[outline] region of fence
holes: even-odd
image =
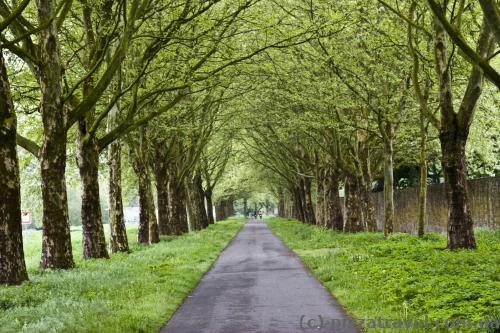
[[[468,181],[469,199],[470,208],[475,227],[482,227],[490,229],[500,228],[500,177],[494,178],[482,178]],[[409,188],[407,189],[395,191],[394,197],[395,203],[395,214],[394,227],[396,231],[416,233],[418,219],[418,188]],[[447,213],[448,215],[445,189],[444,184],[428,185],[427,200],[427,209],[425,223],[425,230],[430,231],[445,232],[447,229]],[[372,193],[372,197],[375,207],[375,213],[378,229],[383,231],[384,211],[384,207],[383,192]]]

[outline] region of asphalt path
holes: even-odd
[[[301,262],[299,258],[292,252],[272,233],[263,221],[249,221],[221,254],[211,270],[205,275],[192,293],[179,308],[168,323],[162,328],[161,333],[280,333],[315,332],[356,333],[360,331],[338,303]]]

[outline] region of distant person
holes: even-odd
[[[262,219],[262,214],[263,213],[259,212],[259,219]]]

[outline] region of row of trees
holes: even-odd
[[[288,13],[304,25],[328,26],[330,30],[306,44],[269,54],[267,59],[254,68],[254,75],[262,78],[257,91],[240,107],[254,113],[249,123],[259,123],[243,129],[242,141],[256,163],[274,174],[270,187],[279,199],[280,215],[348,232],[375,231],[374,207],[369,195],[376,180],[384,186],[384,232],[386,236],[394,231],[394,188],[400,185],[394,182],[395,168],[416,165],[420,171],[419,219],[418,234],[423,236],[425,224],[426,186],[431,175],[427,163],[437,164],[444,177],[449,207],[448,224],[448,249],[476,248],[467,192],[467,177],[499,174],[498,86],[496,82],[499,42],[495,37],[499,8],[496,1],[390,1],[374,0],[331,3],[304,1],[287,7]],[[345,198],[344,217],[338,193],[342,187]]]
[[[41,268],[61,269],[74,267],[68,218],[67,179],[77,169],[82,195],[83,258],[108,258],[99,197],[99,174],[106,174],[109,186],[110,251],[129,251],[123,215],[123,182],[136,187],[140,204],[139,243],[157,243],[160,234],[178,234],[202,228],[213,222],[213,205],[221,218],[234,213],[232,200],[250,198],[254,179],[262,179],[278,199],[280,214],[350,232],[376,229],[370,195],[375,179],[384,187],[385,235],[393,231],[394,208],[395,168],[417,165],[420,172],[419,234],[424,234],[427,178],[444,176],[449,204],[449,249],[476,247],[467,196],[466,175],[498,174],[499,133],[498,100],[498,3],[492,0],[417,1],[377,0],[334,3],[311,0],[258,1],[188,0],[183,1],[151,0],[93,1],[0,1],[0,160],[0,283],[19,283],[27,279],[20,226],[21,186],[18,145],[30,154],[39,170],[43,231]],[[254,176],[234,177],[224,171],[228,165]],[[344,188],[345,212],[343,216],[339,200],[339,188]],[[242,160],[262,167],[238,168]]]
[[[103,171],[100,161],[107,160],[109,192],[110,251],[128,252],[122,200],[122,157],[124,153],[135,175],[140,205],[140,223],[138,240],[141,244],[158,242],[160,234],[180,234],[188,231],[188,220],[193,231],[213,223],[212,204],[213,189],[219,180],[231,147],[231,135],[222,129],[232,116],[219,106],[240,95],[244,86],[233,86],[234,78],[240,74],[236,68],[266,50],[302,43],[312,35],[308,29],[276,29],[286,18],[275,4],[265,4],[255,0],[227,1],[218,0],[176,1],[153,0],[91,1],[54,0],[20,1],[0,1],[0,78],[0,136],[0,283],[16,284],[28,279],[24,260],[20,218],[20,174],[17,145],[23,147],[38,162],[42,207],[43,241],[40,265],[42,269],[68,269],[74,266],[68,218],[66,171],[78,170],[82,192],[81,218],[83,233],[83,258],[105,258],[109,256],[105,239],[99,195],[99,173]],[[154,203],[155,195],[157,199],[158,217]],[[274,14],[262,18],[265,12]]]

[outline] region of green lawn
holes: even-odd
[[[25,249],[30,281],[18,287],[8,287],[0,286],[0,332],[136,332],[157,332],[196,285],[203,274],[207,271],[223,249],[241,227],[241,219],[218,223],[205,230],[176,237],[162,237],[162,242],[152,246],[139,246],[135,244],[137,229],[129,229],[129,242],[132,246],[132,254],[114,254],[110,260],[81,260],[81,233],[78,229],[72,232],[73,244],[77,268],[72,270],[39,272],[37,268],[40,255],[41,232],[29,232],[25,237]]]
[[[277,218],[268,220],[268,225],[291,249],[295,251],[314,274],[336,297],[345,308],[358,319],[424,319],[426,314],[433,324],[436,319],[445,320],[452,318],[470,319],[473,324],[485,319],[500,318],[500,231],[477,231],[478,250],[474,251],[465,250],[453,252],[446,250],[446,235],[428,234],[421,240],[412,235],[400,233],[393,234],[388,240],[384,240],[382,233],[343,234],[293,221],[288,221]],[[371,329],[367,327],[367,332],[422,332],[422,330],[400,329],[389,330]],[[477,332],[477,329],[469,330],[452,329],[453,332],[466,331]],[[367,320],[363,323],[365,327],[374,323]],[[433,329],[433,332],[446,331]],[[500,329],[488,332],[500,332]]]

